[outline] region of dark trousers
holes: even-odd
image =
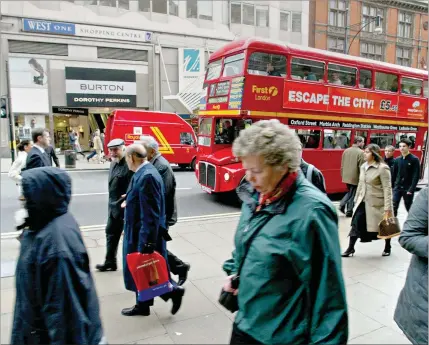
[[[254,338],[238,329],[236,323],[234,323],[232,332],[230,342],[231,345],[236,344],[246,344],[251,345],[262,344],[262,343],[254,339]]]
[[[393,191],[393,205],[395,218],[397,216],[399,205],[402,198],[404,199],[405,209],[406,207],[407,212],[409,211],[412,205],[414,197],[414,193],[408,195],[406,190],[400,190],[395,188]]]
[[[184,262],[181,260],[179,258],[169,251],[167,251],[167,259],[169,267],[171,273],[178,276],[184,266]]]
[[[109,216],[108,219],[105,231],[106,231],[106,248],[107,246],[106,254],[106,258],[105,263],[111,263],[116,264],[116,259],[118,247],[121,236],[123,230],[124,224],[122,217],[118,218],[114,218],[111,216]]]
[[[346,195],[343,198],[340,203],[340,209],[344,209],[345,213],[351,214],[353,211],[355,194],[356,194],[357,187],[356,185],[346,184],[348,191]]]

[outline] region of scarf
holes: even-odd
[[[298,176],[298,172],[293,172],[284,176],[275,189],[271,193],[263,194],[261,193],[259,197],[259,202],[255,212],[259,212],[264,206],[267,206],[283,197],[290,189],[295,182]]]

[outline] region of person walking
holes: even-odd
[[[224,263],[223,268],[229,277],[222,290],[237,298],[238,309],[233,326],[230,344],[346,344],[348,337],[348,317],[344,281],[342,275],[337,213],[330,200],[308,181],[299,170],[301,144],[295,132],[277,120],[260,121],[241,131],[232,148],[234,156],[240,159],[246,172],[245,180],[236,191],[243,202],[240,219],[235,236],[235,248],[231,259]]]
[[[69,134],[69,142],[71,149],[74,149],[76,138],[76,136],[74,130],[70,128],[69,132],[68,136]]]
[[[165,197],[166,219],[167,229],[177,223],[177,205],[175,196],[176,190],[176,180],[172,169],[169,163],[159,152],[159,146],[156,140],[151,136],[144,135],[140,139],[140,143],[142,143],[146,150],[147,154],[147,158],[151,164],[153,164],[160,174],[164,183],[165,191]],[[190,269],[190,264],[184,262],[172,253],[167,250],[168,263],[171,273],[179,276],[179,280],[178,285],[180,286],[184,284],[187,279],[188,273]],[[167,232],[166,241],[172,240],[171,239]]]
[[[124,146],[125,142],[121,139],[115,139],[107,144],[112,160],[110,168],[108,182],[109,201],[108,202],[108,217],[105,231],[106,233],[106,255],[104,264],[97,264],[96,269],[102,272],[107,271],[117,271],[117,250],[124,226],[124,209],[120,206],[125,199],[124,196],[126,193],[133,174],[129,169],[125,159]]]
[[[360,167],[364,162],[364,158],[362,148],[364,147],[365,141],[363,137],[359,136],[355,136],[353,146],[347,149],[343,152],[341,164],[341,170],[342,182],[346,184],[348,192],[347,193],[340,202],[340,211],[346,214],[347,217],[351,217],[353,213],[355,194],[356,196],[356,190],[359,180]]]
[[[105,136],[104,129],[102,129],[100,135],[100,137],[102,145],[102,152],[104,152],[105,140]]]
[[[400,245],[412,255],[404,287],[401,292],[399,297],[394,316],[394,320],[410,341],[414,344],[428,344],[428,238],[428,188],[426,187],[420,191],[411,207],[399,239]]]
[[[76,153],[81,155],[85,158],[86,158],[85,154],[82,151],[82,149],[79,140],[79,133],[75,131],[74,132],[75,140],[74,145],[74,149]]]
[[[52,162],[45,150],[47,149],[50,143],[50,135],[48,130],[43,128],[35,128],[32,132],[33,148],[29,151],[26,162],[25,170],[28,170],[39,167],[52,166]]]
[[[96,157],[98,163],[101,163],[101,159],[102,145],[103,147],[102,142],[100,136],[100,131],[97,129],[94,134],[93,141],[94,148],[93,146],[93,152],[87,156],[87,160],[88,162],[95,156],[97,156],[97,159]]]
[[[393,190],[393,205],[395,217],[396,217],[401,199],[403,199],[407,211],[409,211],[413,202],[415,190],[420,176],[420,164],[419,160],[415,155],[411,154],[409,150],[412,143],[409,139],[405,138],[399,142],[399,149],[402,155],[396,159],[395,159],[392,176]]]
[[[387,145],[385,149],[385,154],[384,161],[389,167],[392,173],[394,162],[395,161],[394,154],[395,149],[394,146],[390,145]]]
[[[23,194],[25,198],[25,207],[28,213],[27,222],[28,229],[23,232],[15,276],[16,296],[11,339],[11,344],[106,344],[101,321],[99,303],[89,264],[89,257],[78,224],[68,209],[71,197],[71,177],[64,171],[50,166],[24,171],[22,175]]]
[[[17,158],[13,163],[8,173],[9,178],[11,178],[17,185],[21,185],[22,178],[21,173],[25,168],[28,154],[32,148],[33,146],[33,142],[29,140],[23,140],[17,145],[18,153]]]
[[[127,316],[132,316],[139,315],[146,316],[150,315],[150,306],[153,305],[153,299],[142,302],[138,300],[138,291],[126,261],[127,254],[137,252],[150,254],[155,250],[163,256],[167,262],[166,244],[163,236],[167,228],[166,223],[164,194],[164,188],[161,176],[153,165],[148,162],[146,158],[147,154],[142,144],[132,144],[126,148],[126,161],[130,170],[134,172],[131,182],[126,194],[125,218],[123,248],[123,269],[124,281],[126,289],[135,293],[136,297],[136,304],[130,308],[126,308],[122,310],[122,315]],[[181,305],[184,292],[184,288],[176,285],[174,281],[170,279],[173,289],[170,293],[159,296],[166,301],[171,298],[173,303],[171,312],[173,315],[177,313]]]
[[[59,160],[55,152],[55,149],[50,145],[45,149],[46,153],[48,156],[52,167],[52,162],[54,162],[55,166],[58,168],[60,168],[60,165]]]
[[[349,245],[347,249],[341,256],[346,257],[353,256],[355,252],[355,244],[359,237],[363,243],[374,241],[378,239],[379,224],[382,220],[391,218],[393,214],[392,197],[391,178],[390,169],[384,162],[378,145],[370,143],[364,151],[365,162],[361,167],[359,183],[357,188],[356,197],[356,206],[352,217]],[[381,256],[389,256],[391,253],[391,239],[385,239],[385,248]]]

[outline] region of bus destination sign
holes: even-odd
[[[418,130],[418,127],[414,126],[407,126],[387,124],[356,123],[349,122],[333,121],[317,120],[295,119],[288,119],[288,125],[293,126],[318,127],[326,128],[343,129],[381,130],[402,131],[412,131],[414,132]]]

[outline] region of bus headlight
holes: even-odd
[[[229,181],[230,177],[229,173],[225,173],[224,176],[225,181]]]

